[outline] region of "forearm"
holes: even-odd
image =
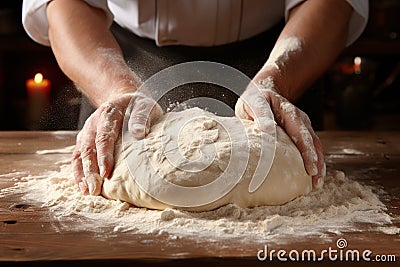
[[[82,1],[76,0],[55,0],[50,2],[47,8],[47,13],[49,24],[49,35],[51,46],[60,67],[63,71],[83,92],[92,102],[96,107],[122,93],[128,92],[132,92],[140,86],[140,81],[136,75],[129,69],[124,60],[120,47],[109,30],[106,21],[106,16],[103,11],[92,7]]]
[[[296,38],[299,42],[299,47],[288,54],[288,57],[282,57],[277,65],[269,61],[260,71],[255,78],[256,81],[269,76],[272,77],[278,91],[282,95],[291,101],[296,101],[312,83],[318,77],[332,64],[335,59],[345,46],[348,30],[348,25],[352,9],[344,0],[308,0],[292,9],[287,23],[278,39],[277,45],[282,45],[282,40],[290,38]],[[275,50],[282,50],[282,47],[275,47]]]

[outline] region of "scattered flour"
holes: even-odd
[[[72,222],[64,225],[70,229],[83,229],[95,232],[104,232],[105,227],[113,228],[115,232],[126,232],[138,234],[166,234],[176,238],[193,236],[218,239],[239,238],[249,242],[264,241],[275,237],[294,236],[308,236],[313,235],[322,236],[328,233],[339,233],[349,231],[359,231],[359,224],[368,224],[369,229],[389,234],[398,234],[400,229],[392,225],[393,218],[385,213],[386,207],[378,198],[371,188],[349,179],[340,170],[328,173],[322,190],[312,192],[308,195],[300,197],[286,204],[279,206],[268,206],[252,208],[241,208],[235,205],[228,205],[212,211],[202,212],[189,212],[172,209],[168,209],[161,211],[134,207],[124,202],[106,199],[101,196],[83,195],[73,181],[72,167],[68,164],[61,166],[60,171],[52,171],[39,176],[30,176],[20,179],[13,187],[2,189],[0,193],[0,197],[5,197],[9,194],[16,193],[23,193],[24,201],[35,202],[49,209],[49,213],[61,222]]]
[[[69,154],[73,152],[75,145],[70,146],[59,149],[43,150],[38,150],[37,149],[36,154],[42,155],[51,154]]]

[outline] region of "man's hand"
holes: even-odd
[[[255,83],[260,84],[262,94],[269,104],[277,122],[288,134],[296,145],[302,155],[306,171],[313,177],[313,185],[317,188],[321,186],[326,170],[321,143],[313,130],[308,116],[289,102],[296,101],[316,79],[329,67],[345,46],[348,34],[349,24],[352,13],[352,8],[346,1],[328,0],[323,1],[309,0],[300,3],[290,10],[288,20],[278,39],[270,58],[254,78]],[[238,117],[249,119],[257,118],[261,126],[267,115],[264,108],[252,105],[260,103],[259,94],[252,92],[255,90],[246,90],[242,97],[246,99],[255,99],[250,101],[254,113],[240,98],[234,111]],[[292,48],[286,41],[293,38],[297,39],[299,44]],[[263,131],[268,130],[261,127]]]
[[[109,29],[109,22],[105,11],[94,7],[84,1],[74,0],[58,0],[48,2],[46,13],[49,24],[49,38],[52,49],[59,65],[63,71],[91,101],[97,109],[87,120],[82,130],[78,135],[76,148],[73,154],[73,161],[74,177],[82,190],[96,196],[101,192],[103,178],[110,176],[114,165],[114,146],[121,130],[125,111],[131,99],[134,101],[128,128],[137,139],[142,138],[147,134],[154,119],[162,113],[161,108],[152,99],[141,93],[132,93],[141,86],[141,80],[129,67],[126,63],[119,45]]]
[[[275,91],[271,80],[267,79],[259,81],[259,87],[261,95],[253,90],[246,90],[235,106],[235,115],[241,118],[254,120],[255,118],[259,120],[261,125],[263,120],[268,120],[265,106],[261,105],[254,105],[254,103],[261,103],[256,99],[263,95],[268,102],[275,117],[277,124],[285,130],[298,148],[303,158],[305,168],[308,174],[312,176],[314,189],[322,186],[323,179],[326,174],[326,168],[324,159],[322,146],[318,137],[313,130],[308,116]],[[251,105],[251,109],[243,100],[244,98]]]
[[[83,192],[87,192],[92,195],[100,195],[103,179],[111,175],[114,165],[114,147],[121,130],[124,118],[125,111],[132,98],[133,104],[132,110],[128,125],[128,129],[136,139],[142,139],[149,131],[151,126],[162,114],[162,109],[154,100],[141,93],[134,93],[130,94],[124,94],[117,98],[103,104],[87,119],[83,128],[79,133],[77,137],[77,141],[72,160],[75,180]]]

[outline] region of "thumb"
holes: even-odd
[[[235,115],[239,118],[243,119],[252,120],[253,118],[252,116],[248,114],[245,108],[245,104],[241,97],[240,99],[239,97],[235,106]]]
[[[128,123],[128,129],[131,134],[137,139],[141,139],[145,137],[149,133],[152,123],[158,119],[162,113],[161,107],[152,99],[142,94],[139,93],[134,96],[133,105]]]
[[[263,132],[267,133],[275,129],[275,125],[274,116],[271,110],[271,108],[266,98],[260,91],[253,87],[252,90],[249,90],[242,95],[238,101],[237,105],[235,108],[235,112],[238,116],[242,118],[246,118],[244,114],[251,119],[258,123],[260,128]]]

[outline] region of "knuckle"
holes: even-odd
[[[131,120],[134,123],[140,123],[144,124],[147,120],[149,116],[149,114],[138,112],[133,114],[132,113]]]
[[[72,155],[72,160],[76,160],[76,159],[80,158],[80,154],[81,154],[78,144],[74,149]]]
[[[76,141],[78,145],[80,142],[81,142],[83,133],[82,134],[83,130],[79,131],[79,133],[77,134]]]
[[[299,134],[302,138],[302,140],[309,142],[313,141],[312,140],[312,137],[309,130],[308,129],[303,123],[301,126],[300,124]]]
[[[293,122],[298,121],[299,115],[300,117],[299,109],[291,103],[287,101],[283,101],[281,102],[280,102],[279,106],[282,114]]]
[[[98,155],[98,161],[106,164],[112,164],[113,160],[113,153],[111,151],[107,151],[102,154],[103,155]]]
[[[97,109],[94,113],[90,115],[88,119],[86,120],[84,125],[83,128],[80,133],[81,137],[86,135],[85,133],[91,129],[95,123],[97,119],[98,115],[98,110],[100,109]]]
[[[104,145],[110,142],[114,141],[114,137],[111,133],[105,132],[98,132],[95,139],[96,146],[103,145]]]
[[[311,122],[309,116],[304,112],[299,109],[300,118],[306,123],[309,125],[311,125]]]
[[[81,146],[81,156],[82,158],[86,158],[90,156],[91,154],[95,154],[96,153],[96,149],[95,149],[91,146],[86,144]]]
[[[111,102],[106,102],[104,103],[99,107],[102,108],[103,110],[110,111],[115,108],[115,104],[114,104]]]
[[[149,110],[150,110],[151,104],[147,103],[143,101],[135,101],[134,104],[132,111],[133,112],[143,112]]]
[[[80,152],[76,152],[74,151],[72,155],[72,161],[75,161],[80,159],[81,155],[81,153]]]
[[[285,102],[291,103],[287,100],[287,99],[278,93],[274,91],[270,91],[268,95],[273,98],[280,102],[280,103]]]
[[[113,116],[118,116],[122,117],[123,115],[123,111],[116,105],[110,102],[105,102],[100,108],[101,110],[99,111],[101,115],[101,117],[109,119],[110,118]]]

